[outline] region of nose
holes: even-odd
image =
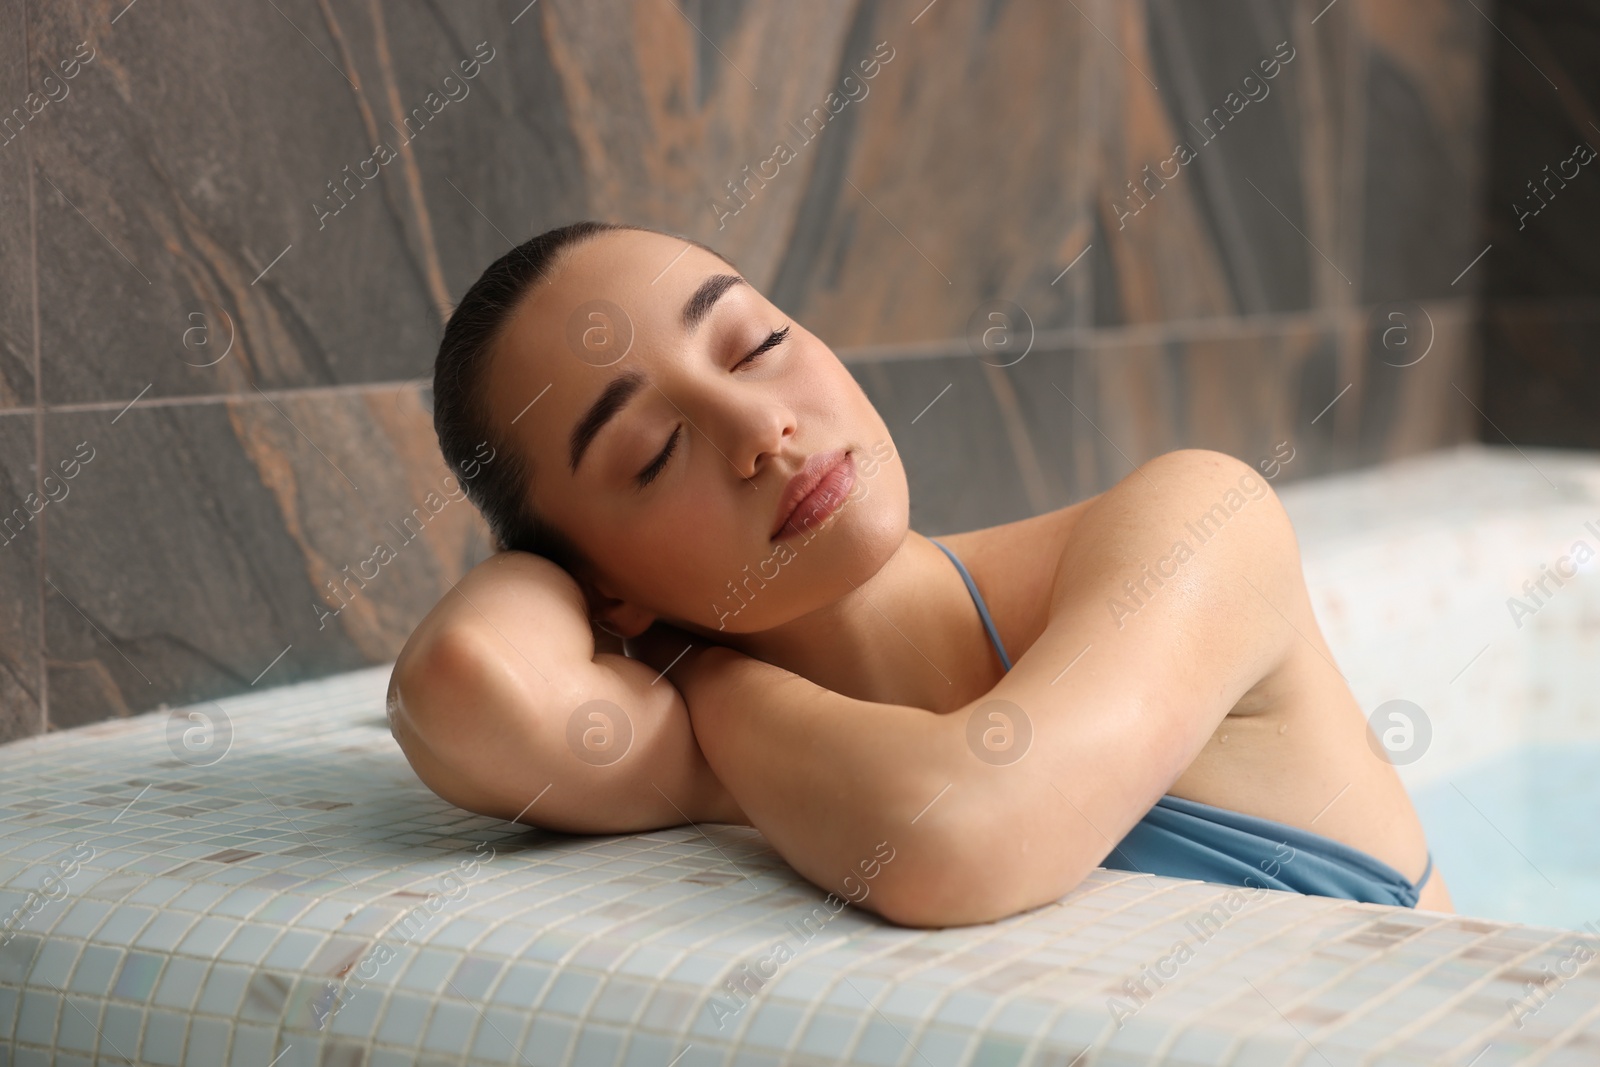
[[[725,453],[741,477],[750,480],[765,470],[789,444],[798,426],[794,408],[783,396],[765,389],[735,385],[722,391],[717,403],[718,422],[722,425]]]

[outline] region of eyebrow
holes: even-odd
[[[574,425],[569,438],[569,466],[574,475],[585,453],[603,428],[626,407],[647,382],[645,375],[638,371],[627,371],[612,379]],[[708,315],[719,298],[736,286],[747,284],[741,276],[730,274],[717,274],[704,279],[682,308],[681,321],[691,335]]]

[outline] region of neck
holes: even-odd
[[[723,644],[802,676],[830,690],[859,699],[917,707],[943,713],[976,699],[993,687],[1002,672],[970,594],[951,560],[927,538],[912,531],[879,571],[847,595],[808,614],[762,632],[716,636]]]

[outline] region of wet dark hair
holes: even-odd
[[[488,266],[462,297],[448,319],[436,357],[433,382],[433,423],[445,461],[455,471],[476,470],[476,476],[460,479],[466,494],[485,518],[498,550],[521,550],[543,555],[571,573],[592,563],[577,544],[535,513],[531,504],[533,470],[529,459],[510,447],[504,430],[492,424],[488,394],[488,373],[492,355],[515,309],[529,291],[552,274],[562,253],[606,232],[624,230],[659,233],[697,245],[737,269],[725,256],[697,240],[648,227],[586,219],[546,231],[511,249]],[[479,450],[486,444],[493,450],[487,462]]]

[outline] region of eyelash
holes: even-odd
[[[662,451],[650,465],[636,476],[635,481],[637,488],[641,490],[648,486],[662,471],[674,452],[681,433],[681,427],[675,429]],[[742,366],[757,360],[767,352],[785,340],[791,328],[787,326],[773,330],[761,344],[735,366]]]

